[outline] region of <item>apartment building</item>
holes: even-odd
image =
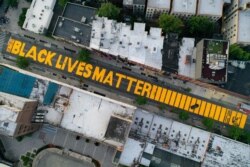
[[[172,5],[171,14],[185,19],[186,17],[186,19],[196,14],[197,0],[173,0],[172,3]]]
[[[140,15],[144,15],[144,13],[146,6],[146,0],[133,0],[133,13],[136,14]]]
[[[250,25],[249,23],[250,19],[250,0],[233,0],[231,4],[227,9],[225,12],[225,16],[223,17],[223,21],[222,32],[225,38],[229,40],[231,45],[232,44],[249,45],[250,43],[250,33],[249,35]]]
[[[157,19],[161,14],[165,13],[169,13],[171,6],[171,1],[169,0],[148,0],[146,11],[145,17],[148,19]]]
[[[223,11],[224,0],[200,0],[198,1],[197,14],[198,16],[202,16],[210,18],[211,20],[215,22],[219,20],[222,17]]]
[[[26,18],[23,25],[23,29],[36,33],[41,34],[47,33],[46,32],[49,27],[51,20],[53,16],[53,9],[55,5],[56,1],[57,0],[33,0],[26,14]]]
[[[17,96],[1,92],[0,93],[0,134],[13,137],[21,136],[35,131],[40,127],[40,123],[31,123],[33,114],[35,111],[37,107],[37,102],[36,100],[32,100]]]

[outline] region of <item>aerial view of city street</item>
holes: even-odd
[[[0,167],[250,167],[250,0],[0,0]]]

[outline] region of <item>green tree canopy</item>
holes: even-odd
[[[229,51],[229,59],[234,60],[241,60],[245,61],[250,60],[250,53],[242,49],[239,45],[235,44],[231,45],[230,44]]]
[[[182,31],[184,27],[184,25],[181,19],[178,18],[172,15],[162,14],[159,18],[159,25],[163,30],[166,33],[176,33],[180,34]]]
[[[28,67],[29,66],[29,62],[26,58],[22,57],[17,57],[16,62],[16,64],[19,68],[24,69]]]
[[[64,7],[69,0],[59,0],[58,3],[61,7]]]
[[[81,49],[78,55],[78,60],[81,61],[88,62],[90,58],[90,51],[86,49],[82,49],[82,51]]]
[[[26,14],[28,9],[26,8],[22,8],[22,12],[19,16],[19,18],[18,25],[22,28],[24,22],[26,18]]]
[[[213,35],[214,29],[214,23],[207,18],[206,17],[198,16],[193,16],[188,20],[187,20],[186,24],[188,32],[188,36],[189,35],[193,37],[197,37],[204,38],[211,37]]]
[[[232,126],[232,128],[231,126],[228,132],[230,138],[237,140],[243,135],[243,130],[236,126]]]
[[[110,19],[117,19],[120,13],[120,8],[117,7],[111,3],[103,3],[99,9],[98,12],[98,16],[103,17],[108,17]]]
[[[202,122],[204,126],[206,126],[207,129],[210,130],[213,128],[214,124],[214,120],[213,120],[209,118],[204,118]]]
[[[16,8],[18,5],[18,0],[7,0],[7,4],[11,6],[12,7]]]
[[[189,113],[184,111],[180,111],[182,112],[179,112],[179,119],[184,121],[189,119]]]
[[[136,103],[139,105],[143,105],[147,103],[147,101],[146,97],[138,96],[136,99]]]

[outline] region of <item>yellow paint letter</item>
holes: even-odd
[[[118,77],[116,85],[116,88],[119,88],[121,83],[122,79],[125,79],[127,77],[125,75],[118,73],[116,73],[117,78]]]

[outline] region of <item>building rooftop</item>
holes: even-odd
[[[32,166],[35,167],[47,167],[54,166],[67,167],[71,166],[76,167],[96,167],[92,161],[92,159],[86,156],[81,155],[70,151],[62,150],[54,148],[51,148],[43,150],[34,158]]]
[[[34,100],[31,100],[17,96],[1,92],[0,93],[0,133],[2,133],[11,136],[15,133],[16,128],[17,124],[16,122],[19,114],[22,110],[23,109],[26,102],[31,102]]]
[[[84,46],[89,46],[90,40],[91,28],[92,22],[95,17],[96,13],[96,9],[91,7],[81,5],[72,3],[67,3],[63,12],[62,16],[59,16],[55,27],[53,32],[53,36],[63,39],[67,41],[70,41],[76,44],[78,44]]]
[[[229,43],[228,41],[214,40],[206,39],[205,38],[203,47],[204,47],[203,51],[202,64],[202,69],[201,78],[212,82],[226,82],[227,80],[227,68],[229,49]]]
[[[175,121],[162,117],[154,115],[145,111],[141,110],[137,110],[134,117],[134,121],[131,128],[131,132],[130,136],[136,136],[136,137],[140,136],[143,138],[147,136],[147,142],[152,143],[158,148],[183,157],[190,159],[194,161],[201,162],[204,158],[206,150],[210,136],[210,133]]]
[[[72,20],[86,24],[91,24],[91,23],[94,18],[96,14],[97,10],[98,9],[87,6],[83,6],[78,4],[72,3],[67,3],[67,5],[66,5],[62,15],[64,17]]]
[[[145,5],[146,4],[146,0],[133,0],[133,4],[136,5]]]
[[[156,0],[158,1],[154,0],[148,0],[147,5],[148,8],[157,8],[166,9],[170,9],[170,2],[172,1],[168,0]]]
[[[195,41],[195,39],[193,38],[183,38],[181,42],[181,44],[179,52],[179,67],[178,74],[181,75],[186,76],[191,78],[195,78],[195,70],[196,72],[195,61],[194,63],[193,59],[196,59]]]
[[[196,14],[196,10],[197,0],[173,0],[172,2],[172,6],[171,13],[183,13],[192,14]]]
[[[62,17],[58,17],[58,20],[55,28],[53,34],[55,36],[63,39],[67,41],[70,41],[74,43],[81,44],[87,46],[89,46],[90,41],[91,27],[90,25],[83,24],[79,22],[66,18]]]
[[[163,55],[163,61],[162,70],[170,72],[175,73],[178,71],[179,49],[179,43],[178,34],[173,33],[168,33],[164,39]]]
[[[222,16],[224,1],[222,0],[199,0],[197,11],[197,14],[200,15],[205,15],[218,16]]]
[[[116,146],[123,146],[124,138],[127,134],[120,134],[120,129],[125,133],[130,125],[128,122],[131,121],[134,113],[134,108],[131,107],[124,104],[108,100],[108,99],[103,97],[88,93],[78,92],[80,91],[73,90],[73,91],[69,98],[69,103],[67,107],[64,111],[64,114],[61,122],[61,126],[69,130],[77,132],[86,136],[94,138],[102,141],[108,142]],[[114,132],[111,133],[111,126],[117,129],[113,129]],[[122,117],[123,120],[117,119],[113,117]],[[106,141],[105,134],[110,140]],[[129,120],[125,124],[124,120]],[[121,121],[121,123],[118,122]]]
[[[207,152],[203,164],[202,162],[202,167],[226,166],[241,167],[246,166],[244,167],[250,166],[250,146],[224,137],[213,134],[210,140]]]
[[[131,6],[133,5],[133,0],[123,0],[123,5],[128,6],[126,5]]]
[[[27,30],[31,31],[35,33],[44,33],[48,28],[53,15],[53,9],[55,5],[56,1],[57,0],[42,0],[44,1],[38,0],[33,0],[26,14],[26,18],[23,25],[23,28]]]
[[[120,143],[125,143],[126,140],[130,129],[131,120],[127,120],[122,118],[118,116],[111,116],[106,132],[105,137],[108,140],[112,140],[116,141]]]
[[[239,12],[238,27],[238,41],[244,43],[250,43],[250,33],[249,35],[250,26],[249,22],[250,18],[250,10],[246,11],[237,11]]]
[[[124,149],[121,155],[119,163],[127,166],[132,166],[133,162],[138,160],[143,151],[144,147],[144,143],[130,138],[128,138],[124,146]]]
[[[117,23],[116,21],[107,19],[108,18],[103,18],[97,17],[97,19],[93,21],[93,24],[91,36],[90,47],[97,50],[110,54],[114,56],[119,56],[124,59],[126,58],[130,61],[151,67],[156,69],[161,70],[162,66],[162,55],[161,51],[163,48],[163,42],[164,38],[161,34],[161,28],[151,28],[149,34],[145,30],[145,23],[135,23],[133,31],[130,26],[123,23]]]

